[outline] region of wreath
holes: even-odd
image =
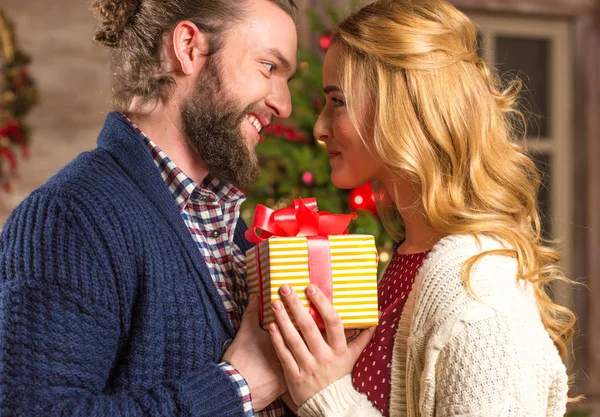
[[[6,191],[10,191],[11,185],[17,175],[18,157],[19,153],[24,158],[28,158],[29,131],[23,119],[33,106],[39,102],[39,94],[34,82],[29,75],[26,68],[30,61],[29,57],[20,51],[16,46],[13,26],[4,12],[0,9],[0,185]]]

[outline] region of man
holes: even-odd
[[[294,7],[292,0],[97,0],[93,7],[103,21],[96,39],[114,49],[117,111],[109,114],[95,150],[80,156],[31,195],[12,214],[0,236],[0,416],[249,416],[265,408],[287,390],[267,333],[259,329],[257,300],[247,300],[244,280],[245,224],[238,220],[243,188],[257,176],[258,166],[254,150],[261,130],[275,117],[288,117],[292,109],[287,83],[294,73],[297,42]],[[283,415],[282,407],[271,406],[269,415]]]

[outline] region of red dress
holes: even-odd
[[[354,367],[352,374],[353,384],[357,390],[366,394],[371,402],[381,411],[384,416],[389,416],[389,398],[391,389],[390,380],[390,372],[394,339],[401,314],[419,268],[428,252],[406,255],[401,255],[395,252],[378,286],[378,294],[379,308],[382,313],[375,333],[370,343],[362,353]]]

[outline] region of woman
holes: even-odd
[[[329,149],[333,183],[347,189],[374,180],[383,196],[380,213],[388,225],[396,215],[404,225],[404,234],[379,285],[381,323],[347,344],[339,318],[318,289],[309,286],[306,292],[328,323],[324,338],[289,286],[282,287],[281,296],[298,322],[300,333],[295,330],[281,302],[274,303],[276,322],[269,330],[300,416],[563,416],[567,400],[567,375],[562,360],[576,319],[570,311],[555,304],[547,295],[547,285],[556,279],[566,280],[557,267],[560,254],[543,243],[535,200],[540,181],[533,163],[515,141],[523,132],[522,115],[515,109],[519,87],[515,82],[506,90],[475,52],[476,30],[469,19],[444,0],[380,0],[367,6],[340,24],[324,62],[325,107],[313,132]]]

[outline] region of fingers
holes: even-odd
[[[241,326],[260,327],[259,306],[258,298],[256,294],[251,294],[249,298],[248,306],[247,306],[246,310],[243,315]]]
[[[302,303],[295,291],[288,285],[281,286],[280,292],[288,309],[293,316],[304,339],[310,351],[315,354],[326,347],[326,343],[320,331],[313,318]]]
[[[278,327],[276,323],[271,323],[268,327],[269,332],[271,336],[271,340],[275,350],[285,374],[290,375],[297,375],[299,372],[299,368],[298,364],[295,359],[294,356],[288,348]]]
[[[251,314],[255,311],[258,311],[259,309],[258,296],[255,294],[251,294],[249,295],[248,304],[246,310],[244,313],[247,314]]]
[[[347,344],[343,324],[337,312],[322,292],[314,285],[308,285],[306,292],[311,302],[321,315],[324,321],[328,344],[334,351],[338,352],[346,348]]]
[[[300,366],[303,367],[312,364],[312,356],[304,341],[294,326],[290,318],[281,301],[277,300],[273,302],[272,307],[278,329],[281,334],[286,345]]]

